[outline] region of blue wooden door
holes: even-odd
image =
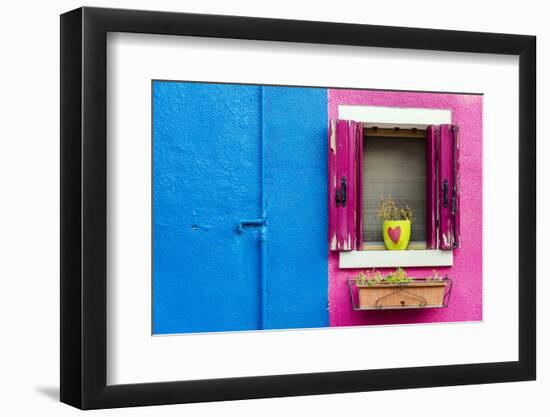
[[[277,87],[154,81],[153,86],[153,330],[154,334],[289,328],[323,327],[328,325],[327,298],[328,275],[327,246],[327,180],[326,171],[327,105],[325,89]],[[255,224],[264,216],[268,219],[266,225]]]
[[[260,87],[167,82],[153,82],[153,317],[154,333],[202,332],[259,329],[260,283],[258,279],[260,262],[257,228],[251,227],[240,233],[235,233],[241,218],[257,218],[260,214],[260,144],[258,136],[260,121],[257,106]]]

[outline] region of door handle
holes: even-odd
[[[237,230],[238,234],[243,232],[245,227],[260,227],[265,225],[267,220],[263,217],[256,219],[240,220],[237,226]]]

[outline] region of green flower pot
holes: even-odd
[[[383,237],[385,245],[388,250],[405,250],[409,244],[411,229],[411,220],[392,220],[390,221],[383,221]]]

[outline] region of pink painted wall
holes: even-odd
[[[454,249],[454,266],[445,268],[435,268],[443,275],[448,275],[454,282],[449,308],[416,310],[353,311],[346,280],[360,271],[350,269],[340,270],[338,252],[329,252],[329,318],[331,326],[342,326],[388,324],[443,322],[476,321],[482,320],[482,95],[468,95],[354,90],[328,89],[328,112],[330,118],[338,118],[338,105],[361,105],[410,108],[450,109],[452,113],[452,122],[460,127],[461,150],[460,157],[461,181],[461,249]],[[429,268],[405,268],[410,276],[419,277],[430,276],[433,268]],[[390,270],[380,269],[383,274]]]

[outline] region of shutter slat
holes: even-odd
[[[458,142],[456,133],[457,129],[452,125],[441,125],[439,131],[438,197],[439,213],[439,248],[446,250],[453,249],[457,246],[459,241],[458,236],[459,222],[457,221],[459,216],[458,187]]]
[[[428,249],[438,249],[437,226],[438,211],[437,202],[438,201],[437,194],[437,144],[438,126],[430,126],[427,128],[426,147],[426,241]]]
[[[363,127],[363,123],[355,123],[356,143],[356,148],[355,161],[356,167],[355,171],[356,187],[356,218],[355,229],[357,250],[363,250],[363,202],[362,193],[363,187],[362,183],[363,175],[363,146],[364,140]]]

